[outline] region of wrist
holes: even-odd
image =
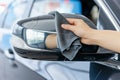
[[[97,45],[97,35],[96,35],[98,31],[94,29],[89,30],[88,32],[84,32],[86,33],[82,36],[84,37],[81,37],[81,42],[88,45]]]
[[[87,31],[85,31],[82,37],[84,38],[88,38],[89,39],[94,38],[92,37],[96,34],[96,30],[94,29],[90,29]]]

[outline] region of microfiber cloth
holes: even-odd
[[[48,13],[50,14],[54,16],[55,16],[55,24],[57,35],[58,48],[59,48],[63,56],[64,56],[70,60],[74,59],[74,58],[80,49],[81,49],[82,45],[80,42],[80,38],[73,33],[73,32],[66,30],[64,30],[61,26],[61,24],[69,24],[69,22],[65,19],[65,15],[63,16],[59,13],[55,11],[55,12]],[[93,27],[94,29],[95,27],[95,26],[90,20],[85,17],[81,16],[76,16],[76,17],[72,15],[71,14],[71,18],[74,17],[72,18],[77,18],[81,19],[79,18],[83,19],[87,24],[88,22],[88,25]]]

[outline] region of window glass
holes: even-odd
[[[114,17],[119,24],[120,26],[120,0],[104,0],[107,2],[108,6],[109,8],[110,6],[111,12],[112,12]]]
[[[8,6],[8,10],[4,24],[4,28],[11,28],[11,26],[15,20],[21,18],[25,10],[25,9],[27,2],[28,1],[22,0],[23,1],[17,0],[19,1],[14,2],[10,5]]]
[[[58,11],[64,13],[74,13],[81,14],[81,4],[79,0],[35,0],[33,7],[31,11],[30,17],[31,15],[32,17],[35,16],[46,14],[50,12],[51,11]]]

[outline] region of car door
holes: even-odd
[[[3,53],[0,52],[0,70],[1,68],[0,73],[0,80],[7,80],[5,79],[6,75],[5,71],[5,67],[6,61],[5,63],[6,59],[6,57],[5,59]]]
[[[45,78],[33,71],[27,67],[22,64],[22,63],[15,61],[10,60],[6,58],[6,56],[1,53],[0,54],[0,70],[1,68],[0,73],[0,80],[47,80]]]

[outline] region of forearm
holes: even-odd
[[[98,45],[105,48],[113,51],[118,52],[120,53],[120,32],[108,30],[95,30],[86,36],[89,38],[87,38],[86,43],[89,44]]]
[[[85,36],[81,38],[81,42],[85,44],[92,45],[98,45],[105,48],[113,51],[118,52],[120,53],[120,39],[119,35],[120,37],[120,32],[108,30],[94,30],[92,31],[87,33],[87,31]],[[47,48],[52,49],[57,48],[57,39],[56,35],[52,34],[54,35],[48,35],[45,41],[45,44]]]
[[[46,38],[45,42],[46,48],[52,49],[57,48],[57,38],[55,34],[50,34],[52,35],[48,35]]]

